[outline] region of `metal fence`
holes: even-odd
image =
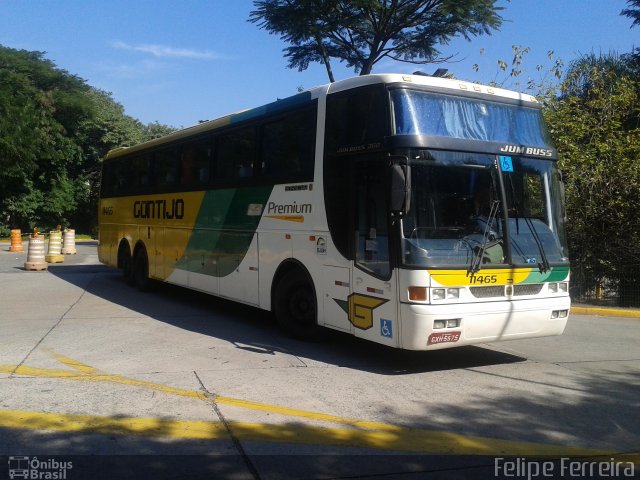
[[[629,307],[640,307],[640,264],[627,265],[614,272],[608,270],[589,267],[585,267],[579,264],[572,264],[570,290],[572,302],[604,306]]]

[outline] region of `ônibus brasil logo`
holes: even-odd
[[[49,458],[45,460],[39,460],[38,457],[18,456],[9,456],[8,462],[9,476],[10,479],[27,479],[50,480],[63,480],[67,479],[67,471],[73,468],[73,462],[69,461],[61,461]]]

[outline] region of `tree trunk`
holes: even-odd
[[[359,74],[361,76],[371,74],[373,67],[374,63],[372,59],[367,59],[363,64],[362,68]]]
[[[323,62],[326,68],[330,83],[334,83],[335,80],[330,63],[329,57],[327,56],[326,51],[322,43],[322,39],[317,35],[316,40],[318,46],[318,50],[322,56]]]

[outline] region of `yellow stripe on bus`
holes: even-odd
[[[516,284],[521,283],[532,273],[532,268],[484,269],[472,274],[465,270],[429,270],[432,280],[439,285],[446,286],[493,285],[491,284],[499,285]]]

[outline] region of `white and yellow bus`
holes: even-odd
[[[563,185],[556,165],[557,154],[548,137],[538,103],[531,96],[451,79],[396,74],[362,76],[318,87],[283,100],[207,122],[137,146],[111,151],[104,160],[99,216],[101,262],[122,269],[126,279],[144,290],[157,279],[272,311],[280,325],[293,336],[310,339],[330,328],[397,348],[423,350],[561,334],[566,325],[569,308],[569,264],[564,230]]]

